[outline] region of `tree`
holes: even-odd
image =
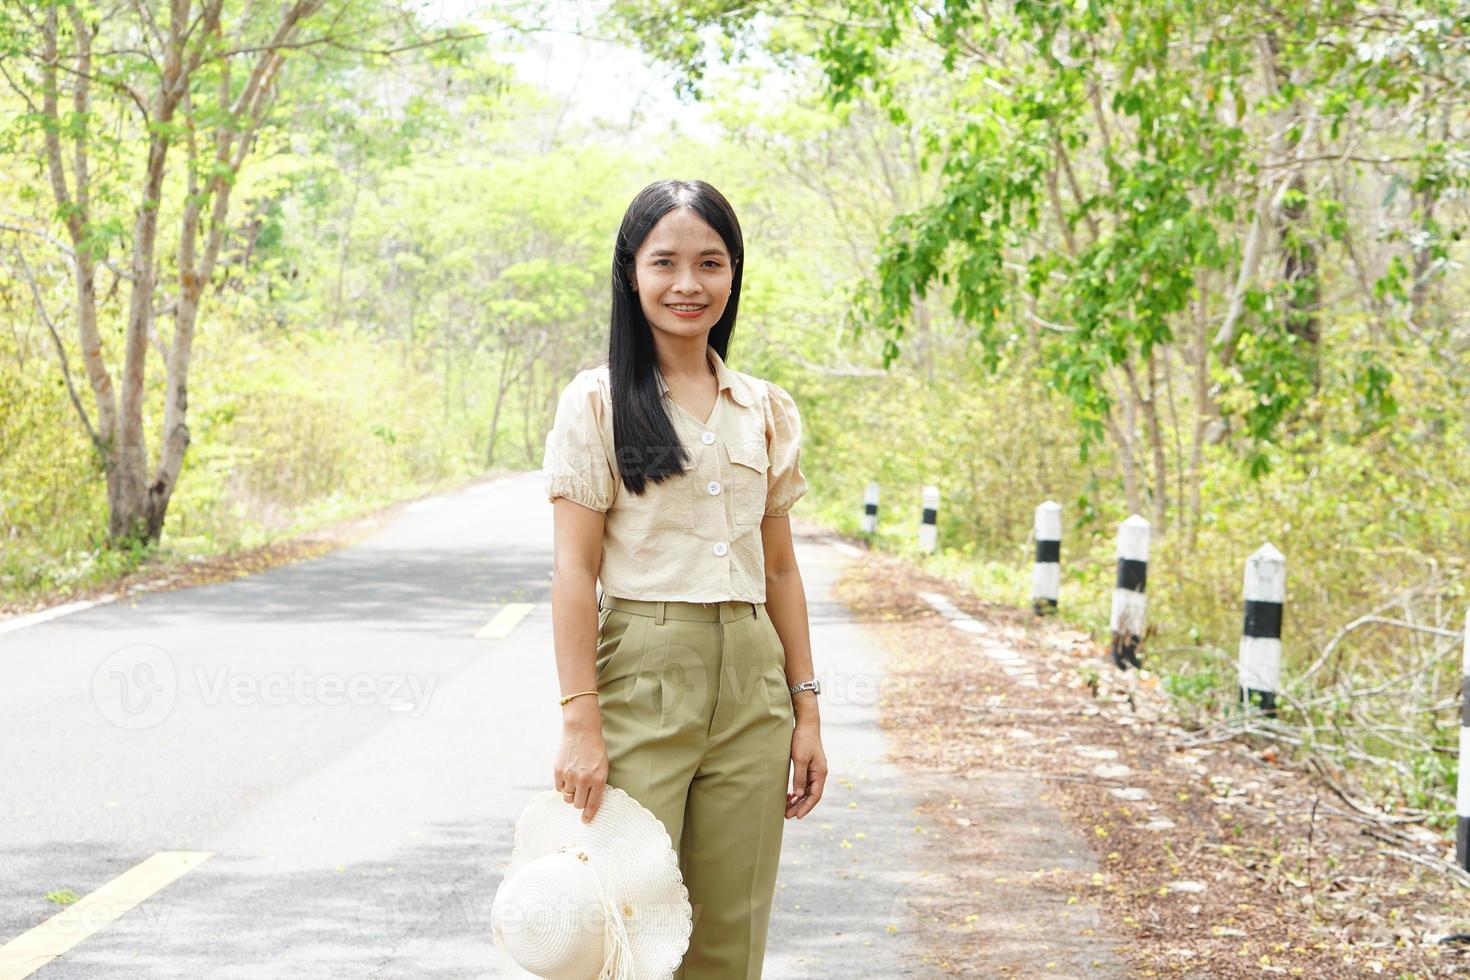
[[[1203,455],[1210,445],[1230,441],[1253,473],[1264,473],[1282,428],[1307,422],[1313,392],[1329,382],[1358,391],[1364,426],[1394,412],[1390,346],[1400,327],[1427,338],[1445,322],[1432,302],[1466,218],[1446,207],[1470,182],[1463,160],[1467,74],[1465,0],[1423,0],[1394,11],[1345,3],[1259,6],[1160,3],[1150,0],[921,6],[890,0],[803,4],[694,2],[672,22],[646,0],[622,0],[611,9],[615,24],[653,54],[681,69],[684,90],[699,95],[711,49],[733,58],[759,47],[782,61],[819,64],[831,104],[876,97],[894,120],[926,132],[925,168],[941,176],[936,193],[889,224],[870,289],[859,297],[860,321],[885,335],[885,366],[898,357],[905,331],[923,315],[925,298],[942,298],[971,328],[993,367],[1017,344],[1031,343],[1081,425],[1084,449],[1107,440],[1117,454],[1130,510],[1148,510],[1159,530],[1175,508],[1197,518]],[[1360,316],[1329,316],[1323,274],[1344,266],[1360,286],[1356,301],[1372,313],[1377,342],[1363,345],[1351,334]],[[915,118],[905,79],[927,75],[948,97],[942,111]],[[1178,423],[1170,422],[1176,376],[1191,395]],[[1336,301],[1353,315],[1353,295]]]
[[[392,4],[293,0],[281,6],[218,0],[174,0],[155,14],[155,5],[56,0],[28,3],[0,3],[0,72],[26,108],[5,131],[5,147],[32,154],[51,212],[40,204],[32,223],[5,225],[7,230],[48,240],[64,252],[73,278],[73,314],[96,422],[75,387],[56,321],[46,308],[37,275],[22,265],[41,315],[53,332],[72,402],[107,478],[110,541],[115,546],[158,541],[189,443],[188,385],[192,347],[201,310],[230,230],[231,192],[290,80],[286,67],[293,55],[350,60],[428,45],[450,44],[473,36],[445,31],[432,36]],[[157,457],[151,460],[144,423],[150,349],[163,361],[162,419]],[[122,333],[122,355],[115,368],[108,365],[113,332]],[[108,298],[119,287],[127,289],[126,311],[112,308]],[[105,270],[113,279],[108,293],[99,297],[99,278]],[[170,181],[170,164],[183,152],[183,171]],[[65,241],[52,237],[48,224],[60,223]],[[161,329],[164,318],[173,320],[171,337]],[[177,238],[160,242],[171,223]]]

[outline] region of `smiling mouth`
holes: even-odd
[[[694,312],[705,309],[708,304],[665,304],[668,308],[682,312]]]

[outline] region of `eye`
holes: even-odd
[[[715,268],[719,268],[721,263],[716,259],[710,259],[706,260],[708,266]]]

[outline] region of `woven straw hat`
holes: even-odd
[[[580,810],[553,789],[534,795],[516,820],[511,862],[493,900],[491,911],[493,941],[509,960],[531,975],[552,980],[669,980],[683,959],[692,929],[692,910],[669,834],[659,818],[620,788],[607,787],[595,818],[584,824]]]

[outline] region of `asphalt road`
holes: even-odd
[[[0,964],[21,935],[63,911],[46,896],[62,888],[90,898],[47,930],[67,951],[38,969],[7,974],[52,980],[140,978],[474,978],[507,976],[489,936],[489,906],[510,854],[513,819],[531,794],[550,787],[560,725],[549,606],[551,513],[535,471],[428,499],[364,542],[320,558],[222,584],[143,595],[0,634]],[[803,538],[798,547],[810,607],[817,672],[823,683],[823,736],[833,773],[823,801],[804,821],[788,821],[765,973],[767,978],[926,977],[902,896],[916,873],[909,786],[884,757],[876,710],[884,657],[827,592],[847,558],[839,545]],[[501,614],[512,626],[503,637],[475,636]]]

